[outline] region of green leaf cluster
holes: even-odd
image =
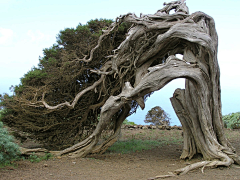
[[[225,128],[236,129],[240,129],[240,112],[235,112],[237,113],[231,113],[227,115],[225,115],[222,117],[224,124]]]
[[[125,125],[138,125],[136,124],[135,123],[130,121],[126,119],[123,121],[124,126]]]
[[[9,135],[9,134],[6,128],[4,128],[3,124],[0,120],[0,165],[4,165],[8,164],[12,161],[18,158],[19,158],[20,152],[19,147],[15,142],[14,144],[14,140],[13,136]]]

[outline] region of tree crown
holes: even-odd
[[[159,106],[156,106],[154,107],[150,110],[148,112],[145,118],[144,122],[147,123],[151,123],[153,125],[166,125],[164,126],[168,125],[169,127],[170,123],[170,118],[168,114]]]

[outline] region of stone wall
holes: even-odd
[[[135,130],[142,129],[152,129],[167,130],[171,130],[175,129],[178,130],[182,130],[182,126],[175,126],[177,125],[173,126],[167,126],[159,125],[161,126],[147,125],[122,125],[122,127],[120,128],[125,129]]]

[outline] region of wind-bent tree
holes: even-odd
[[[44,89],[41,99],[39,96],[40,91],[35,91],[35,95],[27,99],[31,101],[31,105],[38,108],[41,103],[50,111],[56,111],[57,114],[60,109],[66,109],[73,110],[79,105],[85,105],[86,97],[90,98],[89,92],[96,101],[93,107],[97,106],[99,111],[93,111],[97,109],[87,105],[86,108],[91,109],[92,116],[97,119],[97,114],[100,113],[100,117],[95,130],[84,140],[59,152],[59,155],[69,154],[72,157],[83,157],[90,153],[99,153],[103,152],[116,141],[119,134],[121,125],[135,105],[135,101],[143,110],[144,106],[144,97],[157,90],[159,90],[174,79],[179,78],[185,78],[185,89],[177,89],[174,93],[171,101],[175,111],[183,127],[184,137],[184,146],[181,158],[191,158],[198,153],[202,154],[205,161],[193,164],[184,168],[175,171],[176,174],[183,174],[194,168],[209,166],[229,166],[234,162],[240,165],[240,159],[231,145],[224,135],[224,130],[221,112],[221,95],[219,78],[220,74],[217,58],[218,39],[213,18],[202,12],[197,12],[190,14],[184,0],[181,1],[173,1],[169,3],[152,15],[142,15],[138,18],[135,14],[129,13],[119,17],[107,28],[103,30],[103,34],[99,38],[97,44],[90,52],[79,49],[74,49],[74,51],[66,51],[63,49],[62,55],[66,54],[63,59],[70,58],[71,62],[85,66],[90,68],[85,72],[91,72],[96,75],[91,81],[79,82],[79,91],[74,98],[69,96],[64,98],[48,101],[48,96],[58,94],[61,88],[51,89],[51,83]],[[114,38],[119,31],[118,27],[123,23],[129,23],[131,26],[126,37],[117,48],[113,49],[110,42],[115,42],[120,40]],[[105,141],[101,144],[98,144],[102,131],[110,125],[112,123],[113,134]],[[90,67],[86,65],[99,61],[101,65]],[[183,59],[176,58],[175,54],[183,54]],[[78,72],[78,70],[69,65],[73,73]],[[172,10],[176,11],[172,14],[168,14]],[[60,95],[64,97],[64,91]]]
[[[47,110],[44,106],[32,104],[29,107],[29,101],[33,101],[41,100],[43,91],[47,91],[45,98],[48,103],[57,104],[60,102],[71,101],[78,92],[92,85],[100,77],[96,73],[91,73],[90,69],[100,68],[106,61],[105,57],[110,55],[111,51],[118,47],[124,39],[130,24],[122,23],[119,27],[118,32],[114,32],[105,39],[105,45],[101,45],[101,51],[94,53],[94,61],[88,62],[77,62],[75,56],[81,57],[82,54],[89,53],[93,47],[97,45],[98,39],[102,34],[102,29],[110,26],[113,21],[104,19],[90,21],[85,25],[80,24],[75,28],[70,28],[60,31],[57,37],[57,43],[51,47],[43,50],[44,56],[39,59],[39,65],[24,75],[21,79],[21,84],[14,87],[14,96],[10,98],[7,94],[1,98],[4,109],[2,121],[9,126],[22,131],[30,133],[34,138],[43,143],[45,147],[51,150],[56,150],[63,149],[83,140],[91,134],[96,127],[101,107],[109,96],[113,94],[119,94],[121,91],[118,81],[110,77],[105,79],[106,87],[97,87],[94,91],[90,91],[83,96],[80,101],[75,105],[74,109],[64,108],[64,107],[59,110]],[[132,113],[137,108],[136,103],[132,109]],[[108,94],[102,97],[101,94]],[[101,93],[94,93],[97,91]]]
[[[146,123],[150,123],[154,125],[162,125],[169,126],[170,124],[170,119],[168,114],[159,106],[155,106],[155,107],[148,111],[148,112],[145,118],[144,122]]]

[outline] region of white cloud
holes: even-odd
[[[0,45],[2,45],[10,42],[13,36],[13,31],[10,29],[0,28]]]
[[[38,42],[44,40],[49,39],[49,35],[45,35],[45,34],[38,30],[34,31],[30,30],[27,32],[28,37],[30,37],[31,41],[34,42]]]

